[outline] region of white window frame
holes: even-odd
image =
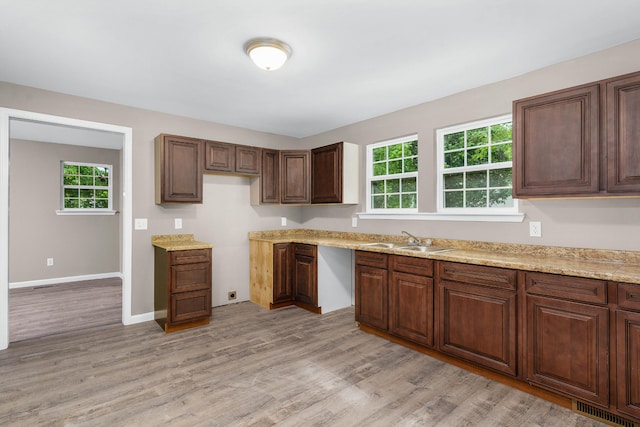
[[[502,123],[512,121],[512,115],[508,114],[502,116],[471,122],[439,129],[436,131],[437,153],[437,214],[471,215],[519,214],[518,200],[513,198],[513,206],[509,207],[461,208],[448,208],[444,207],[444,175],[453,172],[469,172],[481,170],[501,169],[509,167],[513,170],[513,162],[490,163],[481,165],[468,166],[452,169],[444,169],[444,135],[453,133]],[[512,186],[513,184],[513,175],[512,177]]]
[[[418,141],[418,154],[417,159],[419,162],[420,151],[418,135],[415,134],[405,136],[366,145],[366,212],[377,214],[410,214],[418,212],[419,198],[419,190],[418,175],[419,171],[391,175],[373,176],[373,151],[376,148],[414,141]],[[372,201],[371,184],[373,180],[401,178],[416,177],[416,208],[373,208]]]
[[[113,165],[87,162],[64,161],[60,161],[60,209],[55,212],[59,215],[112,215],[116,213],[113,209]],[[106,189],[108,192],[108,208],[66,208],[64,205],[64,191],[66,187],[64,183],[64,165],[84,166],[105,168],[108,169],[108,186],[79,186],[80,188],[93,189]]]

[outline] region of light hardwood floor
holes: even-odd
[[[109,325],[12,343],[8,349],[0,352],[0,426],[158,426],[456,426],[599,426],[603,425],[558,406],[361,331],[355,326],[353,309],[345,309],[323,315],[316,315],[296,307],[270,311],[247,302],[214,309],[211,325],[166,335],[154,321],[129,326]]]

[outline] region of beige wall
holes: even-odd
[[[288,217],[288,228],[306,227],[320,229],[351,230],[351,215],[363,210],[363,206],[315,207],[293,207],[251,206],[249,202],[249,180],[245,178],[206,175],[204,181],[204,205],[160,206],[154,204],[153,139],[158,133],[170,133],[265,147],[286,148],[319,146],[342,140],[364,145],[376,141],[417,132],[421,142],[420,209],[426,212],[435,208],[435,176],[427,172],[435,166],[435,129],[454,124],[509,113],[514,99],[629,72],[640,70],[640,40],[622,46],[505,81],[486,86],[301,140],[201,121],[4,83],[0,83],[0,103],[6,107],[131,127],[133,131],[133,217],[149,219],[149,230],[133,232],[132,315],[152,312],[153,274],[153,251],[150,243],[151,235],[174,233],[173,218],[183,218],[184,229],[178,232],[195,233],[196,239],[213,243],[213,305],[225,304],[227,290],[237,290],[239,300],[247,300],[249,291],[248,230],[280,229],[280,216]],[[598,200],[555,200],[522,202],[522,210],[527,216],[523,224],[360,220],[357,231],[397,234],[404,229],[426,236],[582,247],[640,250],[640,199],[602,199]],[[543,238],[528,238],[528,220],[542,220]]]
[[[119,216],[59,216],[54,212],[60,208],[60,164],[61,160],[113,165],[113,195],[120,195],[120,151],[113,150],[20,140],[10,140],[10,155],[9,270],[9,282],[17,282],[116,272],[120,272],[120,255]],[[46,258],[54,258],[54,266],[46,266]],[[114,196],[114,210],[119,208],[119,198]]]

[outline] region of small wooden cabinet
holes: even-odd
[[[434,306],[433,271],[433,261],[428,259],[391,255],[389,259],[389,332],[393,334],[429,347],[434,347]]]
[[[260,159],[261,165],[261,169],[259,177],[252,180],[250,189],[251,205],[270,204],[280,204],[280,152],[277,150],[262,148]]]
[[[619,283],[617,287],[618,308],[615,312],[615,343],[616,359],[615,364],[617,375],[617,385],[615,389],[617,400],[617,409],[621,413],[640,420],[640,285]]]
[[[527,320],[526,335],[527,379],[530,383],[605,407],[609,405],[609,310],[607,306],[607,284],[603,281],[540,273],[526,273],[525,277]]]
[[[380,329],[385,331],[388,330],[388,255],[380,253],[361,251],[355,251],[355,320],[360,323]]]
[[[294,249],[293,286],[295,303],[300,303],[303,307],[313,309],[318,309],[317,258],[317,245],[295,244]]]
[[[284,150],[280,152],[279,166],[280,168],[280,203],[285,204],[310,204],[310,185],[311,181],[310,168],[310,152],[307,150]]]
[[[202,249],[169,251],[159,247],[155,247],[154,280],[154,317],[157,323],[167,332],[171,332],[208,323],[211,315],[211,249]]]
[[[205,149],[205,163],[204,168],[205,172],[225,173],[241,175],[257,175],[260,171],[260,148],[222,142],[214,141],[204,141]]]
[[[439,333],[438,348],[442,352],[471,361],[483,366],[515,377],[518,373],[517,358],[517,333],[516,310],[517,302],[516,281],[517,275],[515,270],[438,261],[438,300],[439,304],[438,329]]]
[[[202,140],[171,135],[161,134],[155,138],[155,204],[176,203],[202,203],[203,185],[203,168],[202,164],[203,152],[203,144]]]
[[[257,147],[246,146],[242,145],[235,145],[235,173],[252,176],[260,174],[261,156],[261,149]]]
[[[358,145],[342,142],[333,144],[311,150],[311,204],[325,204],[332,203],[353,204],[358,203],[359,190],[358,186],[359,170],[359,149]]]
[[[293,283],[293,260],[295,243],[279,243],[273,245],[273,297],[272,302],[273,306],[280,304],[294,301],[295,297]]]

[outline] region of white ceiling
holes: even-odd
[[[167,0],[0,0],[0,80],[54,91],[284,135],[304,137],[510,77],[640,38],[640,0]],[[241,48],[248,39],[261,36],[280,38],[294,49],[290,61],[280,70],[268,73],[254,66]]]

